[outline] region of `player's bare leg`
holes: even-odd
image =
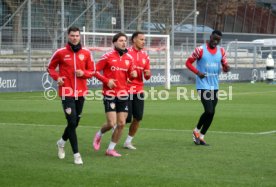
[[[124,147],[129,149],[134,150],[137,148],[133,146],[132,143],[131,144],[133,138],[138,130],[140,124],[140,120],[139,122],[138,120],[134,118],[131,124],[129,129],[129,133],[127,138],[124,144]]]
[[[125,123],[127,115],[127,113],[125,112],[120,112],[118,113],[117,114],[117,126],[114,131],[112,135],[111,141],[107,150],[106,149],[106,154],[107,156],[120,157],[121,155],[115,151],[115,147],[116,145],[119,141],[121,137]]]
[[[117,120],[116,112],[108,112],[107,111],[106,116],[107,121],[102,127],[96,134],[93,141],[93,146],[95,151],[98,151],[100,148],[101,136],[102,138],[103,134],[113,128],[116,124],[116,118]]]
[[[140,123],[140,121],[138,121],[138,120],[134,118],[130,126],[129,131],[129,136],[134,137],[139,127]]]

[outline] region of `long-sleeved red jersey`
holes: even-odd
[[[128,48],[128,53],[133,57],[133,61],[135,68],[137,72],[137,77],[133,79],[132,79],[130,83],[128,83],[128,87],[129,93],[134,94],[138,93],[143,92],[144,83],[143,80],[143,76],[147,81],[151,76],[152,75],[146,76],[144,73],[145,70],[150,70],[150,60],[148,55],[145,51],[136,49],[132,46],[133,47]]]
[[[134,71],[133,60],[133,58],[128,53],[124,53],[121,57],[118,52],[115,49],[103,55],[99,61],[97,62],[96,67],[97,71],[103,71],[104,80],[103,81],[103,95],[112,96],[124,96],[128,95],[127,86],[127,79],[131,72]],[[107,84],[110,79],[114,79],[117,86],[111,89],[107,86]]]
[[[89,50],[84,48],[81,49],[77,52],[75,54],[68,43],[64,48],[61,48],[56,51],[51,58],[47,69],[51,77],[56,80],[60,77],[64,77],[64,84],[61,86],[59,86],[59,96],[77,97],[81,96],[85,96],[87,93],[87,79],[92,77],[95,73],[95,68],[94,63],[91,58]],[[76,70],[82,70],[85,74],[81,77],[76,77]],[[58,66],[58,70],[56,70],[57,68]]]

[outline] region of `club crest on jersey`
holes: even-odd
[[[110,105],[111,109],[115,109],[115,103],[110,103]]]
[[[66,108],[65,111],[69,116],[72,112],[72,109],[70,108]]]
[[[84,57],[84,55],[83,54],[79,54],[79,56],[78,56],[81,61],[83,61]]]
[[[146,59],[142,59],[142,63],[145,64],[146,63]]]
[[[129,65],[129,60],[125,60],[125,64],[128,65]]]

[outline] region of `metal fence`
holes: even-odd
[[[135,1],[131,0],[19,0],[15,1],[11,0],[0,0],[0,11],[1,15],[0,24],[0,71],[9,71],[13,70],[18,71],[44,71],[47,63],[53,51],[62,46],[66,43],[66,31],[68,27],[74,25],[83,28],[88,32],[106,32],[113,33],[121,31],[130,33],[136,30],[141,30],[148,34],[169,34],[171,38],[171,68],[183,68],[185,60],[195,47],[208,39],[210,33],[214,27],[205,20],[212,18],[211,12],[207,14],[208,6],[213,6],[213,3],[217,1],[218,5],[214,10],[220,7],[222,1],[216,0],[212,1],[194,0],[139,0]],[[273,38],[273,35],[269,35],[233,33],[224,33],[222,44],[225,48],[230,41],[250,41],[262,38]],[[239,57],[240,53],[235,53],[236,57],[229,56],[230,62],[235,64],[239,68],[239,61],[231,60]],[[243,5],[248,6],[241,1],[237,3],[237,7]],[[222,22],[217,19],[215,25],[220,26]],[[248,48],[248,56],[255,52]],[[229,15],[224,22],[232,20]],[[265,50],[274,51],[273,47]],[[155,68],[162,67],[159,63]],[[271,20],[273,20],[271,14],[268,14]],[[261,55],[261,59],[266,55]],[[226,1],[229,4],[231,0]],[[240,19],[236,13],[236,17]],[[200,24],[197,20],[201,20]]]
[[[270,53],[275,60],[276,58],[276,39],[275,35],[263,34],[236,33],[223,33],[222,41],[220,45],[226,49],[227,59],[232,68],[242,68],[246,67],[249,68],[264,67],[266,66],[265,61]],[[181,33],[180,36],[176,37],[176,41],[180,41],[183,43],[180,43],[175,46],[174,59],[175,59],[173,64],[175,68],[181,68],[188,57],[192,53],[194,49],[191,43],[191,37],[185,36],[186,41],[179,38],[183,35]],[[210,33],[197,33],[197,46],[209,39]],[[265,42],[256,42],[256,40],[265,40]]]
[[[111,32],[113,33],[121,31],[130,33],[136,30],[141,30],[148,34],[161,34],[170,33],[173,25],[171,23],[173,19],[178,23],[185,18],[185,23],[193,24],[194,17],[191,12],[195,9],[195,1],[191,0],[185,1],[185,5],[181,5],[184,10],[180,12],[180,0],[167,1],[147,0],[140,0],[136,1],[128,0],[61,0],[20,0],[16,1],[4,0],[0,4],[0,10],[4,16],[2,17],[0,27],[0,61],[2,70],[44,70],[43,67],[51,55],[52,52],[66,43],[66,29],[74,24],[82,29],[84,25],[87,32]]]

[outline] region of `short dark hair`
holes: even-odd
[[[118,39],[122,36],[123,36],[127,39],[128,38],[126,34],[121,32],[118,33],[113,36],[112,43],[117,42]]]
[[[70,34],[70,32],[73,32],[71,31],[75,32],[79,31],[80,33],[80,29],[79,28],[75,26],[72,26],[68,28],[67,33]]]
[[[212,35],[216,35],[215,34],[222,37],[222,32],[218,30],[214,30],[212,33]]]
[[[133,39],[139,35],[139,34],[143,34],[144,36],[144,32],[140,31],[135,31],[132,35],[131,40],[133,43]]]

